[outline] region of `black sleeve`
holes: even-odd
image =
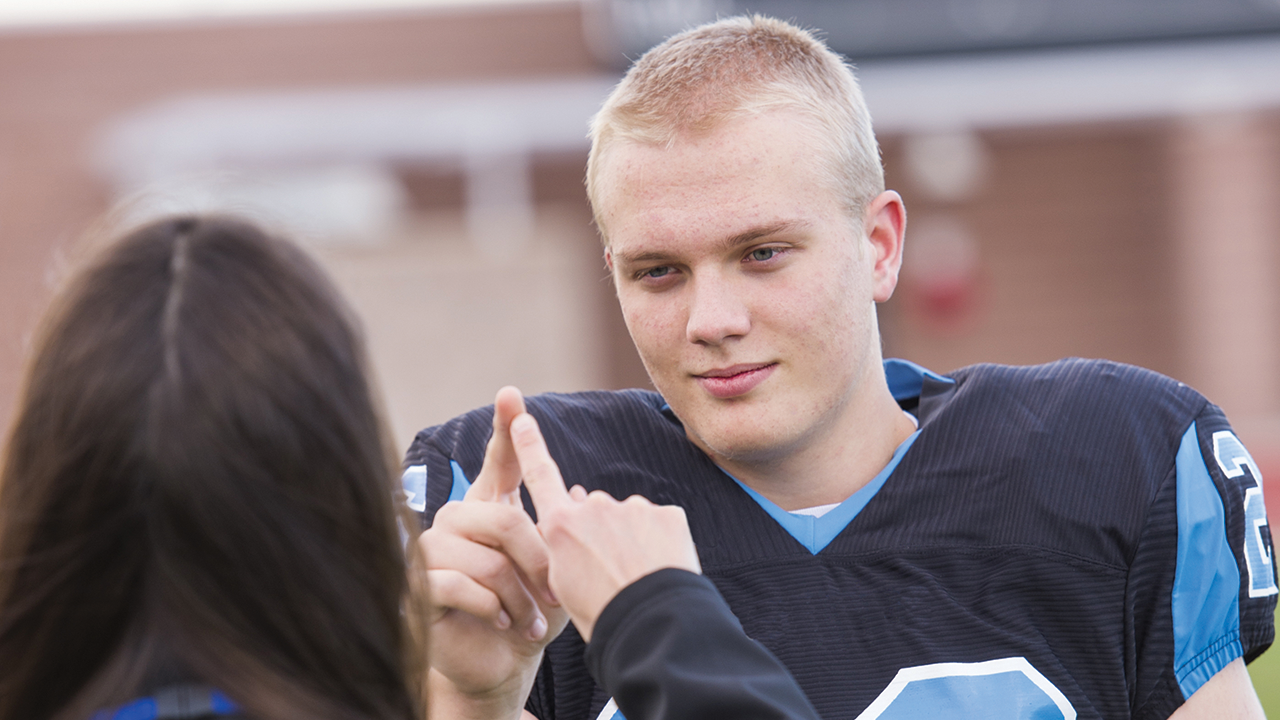
[[[664,569],[645,577],[623,589],[604,609],[596,624],[585,656],[590,673],[613,697],[627,720],[742,719],[819,718],[816,712],[785,667],[764,647],[747,636],[712,583],[700,575],[677,569]]]

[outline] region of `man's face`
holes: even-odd
[[[896,281],[898,244],[886,263],[883,248],[868,239],[866,221],[851,216],[807,135],[804,117],[789,111],[775,111],[759,116],[735,120],[705,135],[681,138],[670,148],[618,141],[602,155],[598,214],[608,241],[607,254],[627,326],[653,382],[683,422],[691,439],[728,468],[775,463],[858,429],[860,388],[882,376],[874,303],[888,298]]]

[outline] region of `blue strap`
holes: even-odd
[[[156,692],[154,696],[136,699],[116,708],[100,710],[92,715],[90,720],[191,720],[213,716],[231,716],[239,713],[239,707],[221,691],[203,685],[183,684],[166,687]]]

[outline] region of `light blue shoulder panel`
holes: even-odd
[[[1184,697],[1188,698],[1215,674],[1243,653],[1239,637],[1239,610],[1240,572],[1226,534],[1226,516],[1222,499],[1207,469],[1200,447],[1195,423],[1184,433],[1176,458],[1178,541],[1175,576],[1172,594],[1175,675]]]
[[[452,472],[452,480],[451,491],[447,502],[459,501],[463,499],[471,485],[465,473],[456,461],[451,460],[450,464]]]

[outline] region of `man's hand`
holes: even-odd
[[[596,619],[610,600],[625,586],[659,569],[674,567],[700,573],[700,565],[683,509],[675,506],[658,506],[637,495],[620,502],[601,490],[589,494],[579,485],[567,491],[558,467],[550,455],[534,418],[523,413],[511,421],[510,430],[524,481],[538,511],[538,527],[550,550],[549,584],[585,640],[589,641]]]
[[[568,618],[548,589],[548,548],[519,500],[520,470],[508,429],[512,418],[525,412],[523,399],[516,388],[500,389],[495,400],[494,427],[481,471],[462,502],[448,503],[437,512],[433,526],[419,538],[426,556],[429,597],[429,715],[434,718],[518,718],[535,677],[543,648],[563,630]]]

